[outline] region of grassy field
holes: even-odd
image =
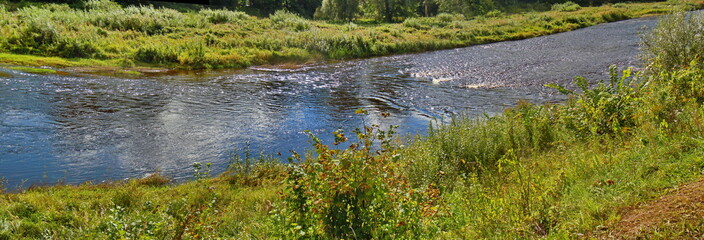
[[[207,165],[194,165],[194,180],[174,185],[160,175],[109,184],[37,187],[0,195],[0,239],[254,239],[429,239],[480,238],[503,239],[546,238],[652,238],[659,239],[699,238],[704,234],[704,214],[694,205],[676,222],[652,220],[651,227],[634,231],[621,229],[619,222],[629,209],[673,192],[674,187],[700,179],[704,171],[704,55],[704,14],[698,13],[686,18],[683,12],[663,19],[653,33],[644,37],[644,54],[650,64],[641,73],[611,71],[611,77],[595,85],[579,78],[574,82],[581,91],[573,93],[562,86],[550,86],[572,96],[565,104],[537,106],[524,102],[500,115],[481,119],[458,119],[447,125],[433,127],[427,136],[401,141],[391,130],[366,125],[352,132],[359,140],[343,150],[332,146],[349,140],[345,132],[334,132],[335,143],[324,143],[311,134],[312,154],[292,156],[300,163],[285,164],[276,159],[237,159],[223,175],[210,178]],[[356,114],[367,114],[362,108]],[[682,189],[704,189],[700,186]]]
[[[171,68],[186,69],[241,68],[253,65],[280,64],[300,64],[312,62],[377,56],[453,48],[500,41],[522,39],[572,30],[601,23],[645,16],[665,14],[677,9],[690,9],[701,8],[701,2],[693,0],[641,3],[620,3],[594,7],[581,7],[573,5],[556,4],[551,11],[509,14],[493,11],[489,15],[466,18],[462,15],[442,14],[428,18],[408,18],[403,23],[391,24],[354,23],[340,24],[308,20],[287,12],[280,11],[265,18],[252,17],[242,12],[209,9],[176,11],[168,8],[148,6],[124,7],[108,0],[90,1],[81,9],[56,4],[37,4],[21,7],[16,3],[0,2],[0,63],[7,65],[92,68],[109,70],[116,68]]]

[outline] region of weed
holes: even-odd
[[[135,180],[140,185],[155,187],[165,186],[171,182],[171,179],[168,178],[164,176],[157,172],[157,173],[150,174],[149,176]]]
[[[640,102],[638,91],[639,86],[632,74],[631,68],[627,69],[619,76],[616,66],[612,65],[610,68],[610,75],[609,82],[599,81],[596,87],[590,89],[590,83],[585,79],[580,77],[576,77],[575,84],[582,91],[575,98],[567,103],[567,108],[562,118],[567,127],[582,133],[601,134],[620,134],[629,132],[636,124],[635,113]],[[549,84],[545,86],[554,88],[564,93],[575,94],[561,86]]]
[[[292,165],[286,180],[287,186],[284,195],[284,206],[278,210],[274,217],[281,230],[282,236],[297,236],[301,238],[359,238],[363,239],[378,238],[417,238],[423,236],[430,236],[429,226],[438,209],[437,205],[439,190],[431,185],[425,188],[411,188],[401,173],[396,151],[389,142],[394,134],[393,127],[385,131],[375,126],[365,126],[361,129],[354,130],[360,142],[351,144],[349,148],[342,150],[331,149],[316,137],[309,133],[317,156],[308,158],[299,165]],[[342,130],[334,132],[336,145],[348,140]],[[375,151],[375,142],[382,148]]]
[[[195,162],[192,164],[193,172],[193,177],[196,181],[200,181],[210,177],[211,165],[213,164],[209,163],[209,162],[203,165],[201,162]]]

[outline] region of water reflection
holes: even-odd
[[[522,99],[537,103],[563,100],[562,96],[553,94],[542,86],[550,82],[568,83],[575,74],[595,78],[604,78],[610,64],[635,65],[638,51],[638,32],[643,25],[653,26],[655,19],[639,19],[602,25],[552,36],[420,54],[403,55],[312,66],[294,70],[256,68],[235,71],[201,72],[167,76],[151,76],[140,79],[123,79],[110,77],[33,75],[0,68],[12,77],[0,77],[0,175],[9,179],[9,186],[14,187],[27,179],[27,184],[43,182],[52,183],[63,179],[72,183],[142,176],[155,170],[178,179],[190,177],[192,162],[212,162],[216,172],[223,170],[233,150],[246,147],[272,154],[280,152],[286,157],[289,150],[304,152],[308,145],[304,130],[309,130],[330,142],[332,132],[339,128],[349,131],[365,123],[401,125],[401,133],[423,133],[433,118],[445,118],[458,113],[473,115],[496,113]],[[369,110],[370,115],[363,117],[354,115],[354,111],[361,107]],[[383,112],[392,114],[388,119],[380,117]]]

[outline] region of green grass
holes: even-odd
[[[699,24],[704,14],[685,17],[683,12],[663,19],[653,32],[645,36],[645,56],[650,64],[640,73],[611,71],[610,78],[595,83],[578,78],[574,83],[582,90],[575,94],[560,86],[550,85],[570,95],[570,100],[562,104],[536,105],[521,103],[499,115],[480,119],[456,119],[445,125],[432,127],[427,136],[400,141],[391,130],[368,125],[350,132],[361,140],[342,150],[330,146],[348,140],[344,131],[335,131],[335,143],[325,143],[310,135],[314,154],[293,157],[299,163],[285,164],[275,159],[234,159],[227,173],[209,179],[209,165],[194,164],[194,180],[174,185],[159,175],[110,184],[38,187],[0,195],[0,239],[45,238],[68,239],[141,239],[287,238],[337,239],[357,237],[367,239],[450,239],[459,238],[522,239],[533,238],[566,239],[608,236],[615,231],[624,210],[670,193],[676,186],[702,178],[704,165],[704,68],[698,60],[704,55],[704,49],[686,49],[704,25]],[[702,231],[701,217],[682,216],[677,222],[660,222],[647,238],[679,239]],[[681,58],[682,51],[687,51],[686,59]],[[356,114],[368,114],[362,108]]]
[[[289,13],[278,12],[267,18],[252,17],[242,12],[202,9],[192,9],[182,12],[167,8],[146,6],[124,8],[108,1],[97,1],[83,9],[73,9],[66,5],[42,4],[21,8],[1,8],[0,27],[0,63],[27,66],[74,67],[100,66],[107,67],[150,67],[192,69],[217,68],[241,68],[253,65],[290,63],[297,64],[329,60],[360,58],[453,48],[493,42],[528,38],[572,30],[601,23],[645,16],[669,13],[674,9],[697,9],[702,5],[694,0],[677,2],[627,3],[594,7],[570,8],[571,13],[559,8],[553,11],[506,14],[495,12],[490,15],[468,18],[447,14],[426,18],[409,18],[398,24],[373,24],[360,22],[356,24],[338,24],[304,19]]]
[[[8,69],[16,70],[28,73],[43,74],[53,74],[57,73],[57,71],[52,69],[41,68],[21,67],[8,67]]]

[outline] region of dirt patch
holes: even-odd
[[[658,199],[630,209],[626,210],[621,219],[609,236],[604,238],[629,239],[636,239],[647,238],[656,232],[676,231],[690,236],[679,236],[685,238],[703,239],[704,237],[701,233],[692,232],[687,226],[691,226],[692,221],[696,225],[702,222],[704,218],[704,178],[698,181],[678,187],[675,191]],[[682,227],[686,229],[673,229]],[[666,228],[674,228],[669,230]]]

